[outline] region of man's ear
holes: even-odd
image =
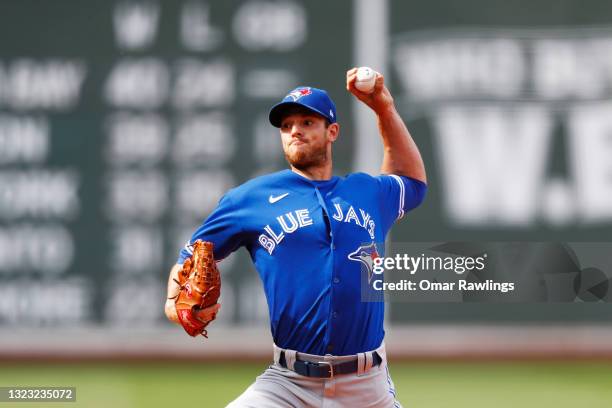
[[[328,126],[327,132],[328,130],[328,138],[331,142],[335,142],[337,139],[339,135],[340,129],[340,125],[337,123],[333,123]]]

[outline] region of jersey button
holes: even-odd
[[[337,277],[336,276],[333,280],[334,283],[336,284],[340,283],[340,279]]]
[[[337,249],[336,248],[335,244],[331,244],[331,249],[333,250]]]
[[[338,312],[334,311],[332,314],[333,319],[334,318],[337,318],[338,316]]]

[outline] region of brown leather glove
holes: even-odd
[[[180,290],[175,299],[175,304],[177,315],[182,326],[190,336],[202,335],[207,338],[206,326],[216,318],[216,308],[214,313],[197,313],[204,309],[216,305],[220,296],[221,282],[220,275],[213,257],[213,243],[205,241],[197,240],[193,245],[193,255],[184,261],[183,266],[179,274],[179,281],[174,280],[180,285]],[[211,320],[201,320],[203,315]]]

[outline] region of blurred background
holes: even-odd
[[[189,392],[207,394],[202,406],[223,406],[237,396],[268,364],[272,354],[267,309],[260,281],[244,249],[223,261],[222,311],[209,330],[210,339],[192,339],[163,318],[166,279],[181,247],[226,190],[256,176],[286,168],[277,132],[267,121],[268,108],[299,84],[327,89],[337,104],[341,133],[334,155],[336,175],[359,170],[377,174],[382,154],[374,116],[345,91],[345,70],[366,64],[383,73],[400,112],[420,148],[428,170],[429,190],[425,203],[392,229],[393,242],[451,241],[517,243],[608,243],[612,235],[612,3],[602,0],[485,1],[315,0],[38,1],[7,0],[0,2],[0,386],[77,386],[77,405],[131,407],[189,403]],[[406,407],[609,406],[612,395],[612,316],[610,288],[612,251],[599,251],[597,267],[598,297],[577,296],[567,303],[389,303],[386,342],[399,398]]]

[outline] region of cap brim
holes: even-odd
[[[269,120],[271,124],[275,127],[280,128],[282,123],[281,123],[286,110],[290,107],[298,106],[308,110],[319,115],[328,120],[330,119],[324,114],[318,110],[311,107],[307,105],[297,102],[281,102],[271,108],[269,115]]]

